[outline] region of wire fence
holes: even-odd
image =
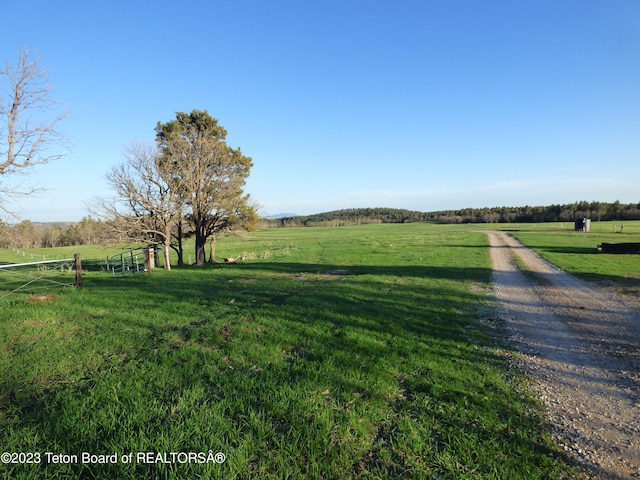
[[[31,262],[16,264],[0,264],[0,299],[17,292],[26,293],[34,293],[39,290],[63,287],[82,287],[82,264],[78,255],[71,258]]]
[[[15,293],[34,293],[40,290],[63,287],[82,287],[82,271],[109,271],[115,276],[149,272],[161,263],[161,251],[153,248],[135,248],[101,260],[93,259],[80,261],[80,255],[76,254],[73,258],[53,258],[43,255],[16,250],[13,251],[20,254],[24,257],[32,259],[43,258],[42,260],[20,263],[10,263],[0,264],[0,299]]]

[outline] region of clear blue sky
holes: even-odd
[[[139,140],[153,141],[156,122],[173,120],[176,111],[206,109],[229,131],[228,143],[254,159],[254,166],[245,189],[267,214],[286,212],[308,214],[343,208],[390,207],[428,211],[466,207],[540,205],[586,200],[640,202],[640,2],[636,0],[408,0],[204,1],[14,1],[0,1],[0,57],[14,62],[18,49],[26,47],[45,55],[55,98],[67,106],[71,115],[61,126],[73,144],[71,155],[34,171],[33,181],[49,190],[43,196],[23,202],[18,214],[33,221],[78,220],[88,213],[83,205],[93,197],[110,194],[103,178],[109,167],[122,161],[123,147]]]

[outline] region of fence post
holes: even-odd
[[[150,248],[145,248],[144,251],[144,255],[145,271],[146,275],[150,275],[153,267],[153,260],[154,262],[153,254],[153,250]]]
[[[76,288],[82,288],[83,284],[82,275],[82,266],[80,254],[75,254],[74,257],[75,261],[76,275]]]
[[[156,265],[155,250],[153,247],[150,247],[149,250],[149,265],[151,270],[155,269]]]

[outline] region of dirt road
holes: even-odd
[[[531,377],[537,394],[546,407],[548,421],[555,426],[554,435],[561,446],[588,467],[594,479],[617,479],[640,478],[640,299],[620,293],[615,287],[587,283],[557,268],[504,232],[487,232],[491,246],[494,292],[501,305],[500,311],[518,351],[517,361]],[[528,270],[535,272],[535,279],[518,269],[514,256],[518,257]]]

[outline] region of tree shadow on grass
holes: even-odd
[[[527,457],[526,469],[535,463],[544,471],[555,454],[541,438],[520,428],[523,420],[522,406],[514,406],[504,387],[486,376],[501,361],[489,347],[493,340],[477,326],[476,307],[486,300],[485,291],[469,291],[468,282],[486,282],[492,271],[487,268],[455,268],[420,266],[382,266],[261,262],[253,264],[188,269],[144,277],[96,280],[86,287],[95,290],[81,297],[88,310],[103,308],[99,292],[123,300],[123,310],[104,313],[94,322],[101,322],[102,335],[132,328],[140,338],[134,347],[127,343],[129,363],[106,366],[77,384],[46,392],[12,422],[39,431],[41,448],[102,453],[141,447],[158,450],[157,439],[165,437],[176,451],[210,444],[211,431],[206,422],[208,410],[223,404],[216,414],[228,429],[220,429],[217,438],[226,454],[237,462],[248,462],[245,477],[282,478],[276,466],[286,457],[290,476],[308,476],[312,464],[323,468],[327,478],[351,472],[354,477],[406,475],[420,477],[437,473],[451,475],[473,472],[490,475],[504,456]],[[68,465],[64,471],[85,478],[124,473],[121,477],[172,478],[162,466]],[[71,412],[66,400],[114,391],[107,397],[76,406],[87,410]],[[179,400],[194,389],[202,392],[202,401],[182,412]],[[76,418],[93,417],[91,436]],[[520,461],[504,468],[517,476]],[[56,471],[52,466],[34,468],[36,473]],[[196,428],[180,428],[179,423],[193,421]],[[190,465],[180,473],[203,473]],[[360,425],[358,435],[342,426]],[[123,439],[123,429],[127,438],[147,440],[136,444]],[[158,410],[165,415],[145,415],[146,410]],[[130,316],[131,310],[150,313]]]
[[[592,247],[570,246],[541,246],[539,247],[535,247],[541,250],[552,253],[570,254],[577,255],[587,255],[598,254],[596,246]]]

